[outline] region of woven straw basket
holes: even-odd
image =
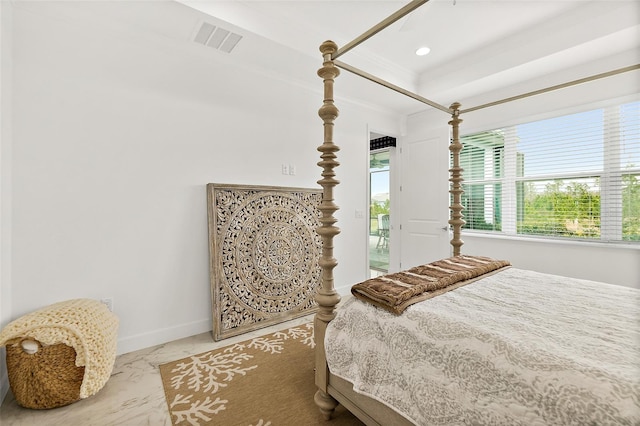
[[[56,344],[48,346],[44,346],[34,339],[16,339],[6,344],[6,360],[10,386],[17,402],[24,407],[34,409],[49,409],[70,404],[80,399],[80,388],[83,380],[85,367],[79,367],[75,366],[76,352],[72,347],[62,344]],[[24,349],[22,344],[27,341],[37,343],[37,350],[33,353]]]

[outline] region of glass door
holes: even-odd
[[[369,237],[369,262],[370,276],[377,276],[387,273],[389,269],[389,257],[390,231],[389,227],[390,219],[390,150],[387,148],[370,152],[369,165],[369,178],[370,186],[369,190],[370,206]]]

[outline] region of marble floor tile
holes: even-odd
[[[117,356],[111,377],[102,389],[95,395],[64,407],[47,410],[33,410],[20,407],[10,391],[0,407],[0,425],[5,426],[110,426],[114,425],[137,426],[170,426],[171,423],[165,399],[158,366],[187,356],[204,352],[248,339],[305,323],[313,320],[313,314],[216,342],[213,340],[211,332],[204,333],[164,344]]]

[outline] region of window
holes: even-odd
[[[640,241],[640,101],[468,135],[461,138],[464,148],[459,155],[464,177],[462,201],[466,223],[465,229],[499,232],[514,235],[529,235],[603,241]]]

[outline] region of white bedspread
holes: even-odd
[[[401,317],[355,299],[347,301],[327,329],[325,344],[330,372],[353,383],[356,391],[379,399],[418,425],[640,425],[640,290],[510,268],[497,274],[408,308]]]

